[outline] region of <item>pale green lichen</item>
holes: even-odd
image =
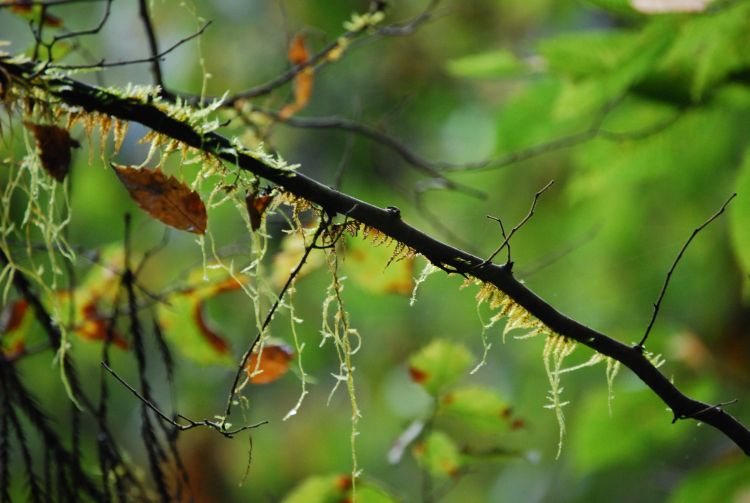
[[[350,19],[344,23],[344,29],[350,32],[359,32],[377,25],[385,19],[385,14],[381,11],[376,11],[362,14],[354,13]]]
[[[543,353],[543,359],[546,373],[549,381],[550,387],[547,398],[550,403],[544,407],[555,411],[559,429],[559,439],[556,457],[558,459],[562,451],[563,440],[565,433],[565,426],[563,408],[570,402],[565,402],[561,400],[561,396],[564,389],[561,385],[560,377],[561,373],[562,365],[565,359],[572,354],[576,346],[576,342],[557,334],[551,334],[546,337]]]

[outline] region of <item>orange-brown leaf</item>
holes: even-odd
[[[309,57],[305,44],[304,38],[302,34],[297,34],[290,43],[288,54],[288,58],[291,63],[295,65],[303,64],[307,62]]]
[[[294,102],[284,106],[279,113],[282,120],[289,118],[308,104],[312,93],[314,78],[314,69],[308,67],[301,71],[295,76],[294,83]],[[297,34],[290,44],[288,55],[289,61],[295,65],[300,65],[305,63],[309,60],[309,55],[305,46],[303,35]]]
[[[10,7],[10,11],[26,18],[31,18],[33,19],[37,17],[34,11],[34,4],[29,0],[21,0],[21,3],[16,3]],[[59,18],[50,14],[45,11],[42,18],[43,24],[52,27],[58,27],[62,25],[62,20]],[[7,2],[0,2],[1,3],[8,3],[14,0],[10,0]]]
[[[75,333],[82,338],[89,340],[99,340],[103,341],[107,340],[108,334],[108,322],[100,313],[94,300],[82,306],[83,322],[75,328]],[[114,330],[111,334],[111,342],[120,349],[127,350],[129,346],[128,342]]]
[[[0,335],[12,332],[20,326],[28,307],[28,304],[26,300],[21,299],[7,305],[0,313]]]
[[[165,175],[158,169],[152,170],[123,166],[112,164],[118,177],[128,191],[133,200],[153,217],[175,228],[198,234],[204,234],[207,226],[207,216],[205,207],[198,194],[183,183],[172,177]]]
[[[261,225],[263,215],[266,209],[272,200],[273,196],[265,194],[258,195],[254,193],[248,193],[245,200],[248,213],[250,220],[252,230],[255,231],[259,229]]]
[[[287,346],[282,344],[266,345],[260,354],[260,361],[258,361],[258,353],[254,352],[251,356],[245,368],[251,383],[258,384],[270,383],[282,377],[289,369],[289,365],[294,356],[293,350]]]
[[[426,381],[428,377],[427,373],[419,369],[409,366],[409,373],[412,380],[417,383],[421,383]]]
[[[71,148],[76,148],[80,146],[78,142],[71,138],[67,130],[53,125],[41,125],[28,122],[23,123],[35,136],[40,153],[43,168],[58,182],[63,182],[70,169],[71,159]]]

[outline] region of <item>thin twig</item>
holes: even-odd
[[[20,7],[41,6],[52,7],[65,5],[79,3],[97,3],[109,0],[6,0],[0,4],[0,9],[11,7]]]
[[[104,362],[101,362],[102,367],[135,396],[164,421],[181,431],[189,430],[201,426],[210,428],[215,430],[227,438],[231,438],[235,435],[241,432],[249,429],[253,429],[268,423],[266,420],[251,425],[247,425],[233,430],[226,430],[223,420],[221,423],[209,420],[194,421],[181,414],[175,414],[175,416],[187,422],[189,424],[180,424],[168,416],[155,405],[144,397],[133,387]]]
[[[269,310],[259,331],[244,354],[239,364],[229,393],[222,423],[228,419],[231,413],[231,409],[237,389],[240,378],[245,369],[250,356],[270,323],[285,294],[296,278],[311,252],[315,248],[315,244],[318,238],[330,222],[329,217],[323,212],[320,223],[313,236],[310,244],[305,247],[305,250],[299,262],[295,268],[291,273],[279,293],[274,303]]]
[[[185,43],[201,35],[211,23],[211,21],[206,21],[199,30],[192,34],[179,40],[167,49],[151,57],[129,60],[124,60],[108,63],[103,59],[96,63],[85,65],[60,65],[54,64],[48,65],[48,68],[66,69],[70,70],[100,68],[104,68],[144,63],[150,63],[163,57]]]
[[[482,171],[501,168],[528,160],[550,153],[579,145],[598,137],[611,141],[640,140],[656,134],[665,130],[677,122],[683,116],[683,110],[659,123],[640,129],[619,132],[609,131],[602,128],[603,122],[614,107],[607,104],[594,119],[588,129],[580,132],[567,135],[537,144],[502,156],[473,163],[433,163],[434,166],[442,171],[451,172]]]
[[[486,218],[496,221],[499,225],[501,233],[503,239],[503,243],[507,243],[507,245],[505,246],[507,254],[506,263],[509,263],[511,260],[511,253],[509,239],[507,235],[501,218],[490,215],[486,215]]]
[[[712,405],[699,410],[689,414],[675,415],[672,421],[673,424],[681,419],[696,418],[701,415],[712,410],[719,409],[728,405],[732,405],[738,402],[737,398],[731,400]]]
[[[307,129],[332,129],[354,133],[374,141],[391,149],[397,154],[408,164],[433,177],[437,184],[433,183],[430,188],[439,187],[459,191],[478,198],[485,198],[486,194],[482,191],[446,178],[441,172],[441,164],[430,161],[413,151],[398,139],[371,126],[337,116],[329,117],[284,117],[279,113],[274,111],[252,108],[252,112],[258,112],[272,119],[278,123],[292,127]]]
[[[139,0],[139,14],[146,33],[152,61],[151,62],[151,70],[154,77],[154,83],[164,89],[165,89],[163,77],[159,60],[160,56],[159,55],[158,43],[148,8],[147,0]]]
[[[415,31],[418,27],[432,18],[433,12],[440,0],[432,0],[427,7],[413,18],[405,22],[386,26],[371,31],[369,26],[365,26],[358,30],[344,32],[303,63],[293,66],[286,71],[264,83],[241,92],[229,96],[224,102],[224,106],[231,107],[242,101],[266,95],[292,81],[300,73],[309,68],[316,70],[333,60],[330,55],[341,48],[342,44],[350,44],[368,37],[377,35],[382,36],[392,36],[407,35]],[[196,96],[181,95],[192,104],[209,103],[216,98],[210,98],[202,99]],[[385,7],[384,2],[374,2],[369,12],[372,13],[380,11]]]
[[[113,0],[106,0],[105,12],[97,25],[92,28],[85,30],[78,30],[62,34],[54,37],[48,48],[51,56],[52,48],[57,42],[71,38],[76,38],[81,36],[98,34],[104,26],[109,18],[111,11],[111,5]]]
[[[502,233],[505,238],[498,248],[481,264],[478,267],[489,264],[502,249],[506,247],[508,248],[508,252],[506,266],[511,265],[510,241],[514,234],[524,226],[534,214],[536,205],[541,195],[554,184],[554,180],[550,180],[544,187],[537,191],[533,199],[531,207],[526,216],[515,226],[511,230],[509,234],[505,237],[505,231],[499,218],[488,215],[487,217],[500,223]]]
[[[653,313],[643,336],[640,341],[635,348],[642,350],[659,313],[660,307],[664,297],[674,270],[687,249],[689,245],[699,232],[720,216],[725,210],[729,203],[738,195],[734,192],[723,204],[720,209],[707,220],[693,231],[690,236],[681,249],[671,266],[667,274],[663,285],[657,300],[653,305]]]

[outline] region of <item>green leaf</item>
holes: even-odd
[[[575,150],[576,168],[567,189],[576,199],[594,196],[610,190],[621,192],[629,188],[637,189],[643,183],[670,178],[674,187],[690,191],[705,192],[705,183],[716,183],[717,170],[732,167],[738,154],[737,147],[743,140],[739,133],[746,121],[733,110],[718,108],[696,108],[677,117],[677,109],[644,103],[638,104],[631,101],[617,108],[617,119],[605,127],[609,130],[624,133],[652,130],[649,134],[635,136],[631,139],[625,135],[620,141],[602,140],[587,143],[585,147]],[[677,119],[670,122],[670,117]],[[643,203],[634,201],[636,205]]]
[[[734,190],[738,195],[735,201],[729,206],[730,228],[731,236],[734,252],[737,257],[746,279],[746,284],[748,284],[747,279],[750,274],[750,225],[748,224],[750,221],[750,150],[745,153],[744,160],[736,178]]]
[[[552,72],[559,73],[569,77],[555,107],[555,114],[560,117],[576,116],[585,113],[596,112],[613,100],[620,97],[631,88],[646,78],[659,62],[674,36],[673,24],[667,21],[651,24],[640,32],[593,32],[562,36],[544,42],[540,47],[540,51],[546,58]]]
[[[0,358],[4,357],[10,358],[18,354],[24,350],[28,333],[33,323],[34,316],[29,311],[28,301],[21,299],[9,303],[0,310]]]
[[[190,274],[188,282],[191,287],[173,293],[157,306],[157,316],[167,339],[173,342],[180,352],[185,356],[200,364],[232,364],[229,346],[223,336],[213,328],[204,313],[204,305],[207,300],[221,293],[238,289],[242,286],[224,270],[209,268],[205,271],[208,277],[204,278],[204,269],[201,267]]]
[[[667,503],[712,503],[721,501],[730,502],[737,502],[746,501],[750,491],[750,465],[743,459],[739,459],[734,463],[729,465],[725,463],[692,473],[685,477],[669,499]]]
[[[544,57],[551,72],[576,79],[598,76],[602,74],[616,70],[623,61],[631,55],[634,46],[638,40],[638,33],[623,30],[617,31],[610,31],[592,31],[580,33],[564,34],[541,42],[538,48],[540,54]]]
[[[327,476],[316,476],[308,478],[283,499],[283,503],[340,503],[348,487],[346,487],[349,483],[344,481],[347,479],[341,475],[331,475]]]
[[[397,256],[397,245],[389,243],[378,244],[379,236],[373,236],[368,240],[357,237],[347,239],[346,255],[344,265],[348,277],[359,287],[368,292],[376,294],[397,294],[406,296],[411,295],[414,287],[414,257],[405,255]]]
[[[512,411],[508,404],[493,390],[483,387],[464,387],[452,391],[441,397],[436,414],[436,423],[442,427],[446,427],[470,436],[476,436],[495,437],[510,430],[515,420],[512,416]]]
[[[672,414],[664,409],[663,405],[647,388],[636,391],[615,390],[611,418],[608,409],[608,395],[606,389],[589,395],[578,407],[581,412],[573,423],[573,430],[570,436],[569,451],[573,454],[575,466],[579,473],[590,474],[614,465],[632,463],[645,459],[657,452],[661,452],[666,455],[665,448],[676,443],[681,436],[689,433],[696,423],[688,423],[677,425],[671,424]]]
[[[431,395],[438,395],[459,378],[467,371],[473,360],[473,356],[465,346],[442,339],[436,339],[411,357],[409,370],[413,380],[424,387]]]
[[[587,0],[587,2],[591,4],[616,14],[633,15],[637,15],[638,13],[631,5],[631,0]]]
[[[750,4],[740,3],[712,14],[691,17],[679,27],[674,43],[666,54],[660,65],[660,70],[664,72],[672,82],[685,79],[689,84],[689,93],[692,101],[700,101],[711,88],[731,74],[749,66],[750,57],[745,49],[750,43]]]
[[[396,499],[380,488],[369,482],[365,484],[357,484],[356,491],[356,501],[359,503],[397,503]],[[355,501],[352,498],[351,501]]]
[[[498,125],[498,137],[497,141],[498,153],[511,153],[584,130],[588,127],[590,121],[588,117],[559,117],[554,114],[555,105],[558,100],[563,88],[560,82],[551,78],[545,78],[530,87],[524,89],[512,98],[504,108],[499,118]]]
[[[514,55],[511,51],[504,49],[500,49],[488,52],[484,52],[451,60],[446,64],[447,71],[453,75],[459,77],[464,77],[480,79],[485,78],[507,77],[521,74],[528,71],[528,67]]]
[[[341,503],[347,501],[354,501],[355,493],[357,503],[395,503],[396,499],[369,480],[364,482],[358,479],[353,492],[351,475],[337,474],[333,475],[309,477],[283,499],[281,503]]]
[[[429,435],[425,441],[417,444],[413,450],[415,457],[422,466],[432,475],[436,477],[446,478],[456,476],[461,468],[462,464],[461,456],[458,448],[448,435],[439,431],[434,431]]]

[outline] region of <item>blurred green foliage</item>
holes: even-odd
[[[750,158],[747,153],[750,127],[750,1],[714,1],[704,12],[644,15],[624,1],[474,0],[441,2],[433,18],[406,37],[371,37],[348,48],[341,59],[318,70],[310,103],[298,116],[345,116],[376,127],[427,158],[461,164],[528,153],[501,167],[452,171],[446,176],[485,192],[483,200],[445,189],[423,192],[415,205],[415,190],[427,178],[384,145],[336,130],[297,129],[278,124],[262,131],[265,144],[323,183],[334,183],[341,168],[342,190],[377,205],[398,205],[405,220],[483,257],[501,242],[498,226],[484,215],[501,216],[507,229],[525,216],[534,193],[551,178],[558,182],[540,200],[535,217],[512,239],[515,273],[562,312],[628,344],[640,339],[669,265],[690,233],[736,191],[729,213],[698,236],[677,268],[647,348],[666,357],[665,372],[682,389],[707,403],[740,397],[730,411],[740,418],[750,418],[746,397],[750,377]],[[442,501],[744,501],[748,494],[746,462],[721,434],[690,420],[671,424],[671,412],[626,369],[615,379],[611,415],[603,365],[563,375],[567,438],[557,461],[557,421],[545,408],[547,387],[540,339],[500,343],[501,325],[490,330],[487,363],[472,374],[473,354],[483,354],[482,327],[492,313],[476,306],[474,288],[460,289],[462,279],[436,272],[421,285],[413,308],[406,297],[375,286],[390,254],[358,243],[350,246],[368,261],[344,260],[344,302],[363,343],[353,358],[359,410],[357,458],[364,475],[357,501],[427,501],[432,493]],[[282,420],[299,399],[301,370],[293,363],[291,372],[277,382],[244,389],[244,422],[271,421],[252,433],[252,460],[247,477],[248,442],[194,430],[179,437],[198,501],[340,501],[349,495],[351,410],[343,388],[328,398],[340,368],[332,345],[320,347],[320,312],[330,275],[321,266],[296,284],[294,319],[283,309],[271,325],[271,335],[292,344],[292,325],[305,348],[301,355],[310,390],[296,416]],[[195,30],[201,18],[214,22],[202,37],[175,50],[163,62],[167,86],[172,90],[221,96],[264,82],[287,69],[287,41],[301,31],[313,53],[340,35],[353,11],[366,11],[367,2],[291,0],[276,2],[154,0],[152,16],[163,48]],[[136,214],[134,252],[140,255],[160,241],[164,227],[141,213],[97,154],[89,167],[86,148],[76,156],[72,173],[70,241],[82,250],[76,268],[80,276],[98,267],[87,254],[122,242],[124,211]],[[184,329],[167,333],[177,358],[176,383],[171,391],[160,366],[148,369],[163,407],[194,418],[221,414],[233,371],[224,366],[226,355],[212,355],[177,302],[170,308]],[[66,55],[68,63],[126,59],[148,54],[135,2],[115,2],[109,23]],[[153,293],[187,286],[190,271],[200,270],[204,258],[193,237],[172,231],[168,245],[150,259],[140,277]],[[255,335],[256,314],[240,291],[205,297],[205,317],[227,342],[234,362]],[[218,255],[240,267],[252,262],[251,237],[234,208],[225,206],[209,210],[209,227]],[[62,431],[69,405],[48,354],[40,353],[17,363]],[[125,389],[114,388],[111,407],[119,435],[135,463],[144,464],[136,400]],[[115,86],[152,82],[147,64],[77,75],[85,81]],[[21,53],[34,44],[26,22],[3,8],[0,15],[7,52]],[[98,383],[100,343],[72,339],[84,383]],[[53,11],[71,31],[91,26],[101,17],[101,6],[74,4]],[[117,163],[141,164],[148,149],[136,141],[147,132],[132,124]],[[386,460],[389,451],[414,420],[427,424],[395,465]],[[288,223],[278,215],[269,217],[268,274]],[[425,1],[409,0],[391,4],[386,23],[407,19],[424,9]],[[279,109],[291,100],[290,85],[252,102],[263,109]],[[115,351],[112,364],[129,382],[137,379],[131,353]],[[236,119],[223,128],[225,133],[258,140]],[[416,271],[394,262],[384,274],[416,274],[423,262],[418,258]],[[28,346],[43,339],[38,327],[26,326]],[[14,199],[6,210],[20,222],[24,204]],[[16,144],[1,156],[22,158],[24,148]],[[3,135],[22,132],[3,118]],[[592,355],[580,347],[572,358],[583,362]],[[191,181],[196,168],[187,166],[183,179]]]

